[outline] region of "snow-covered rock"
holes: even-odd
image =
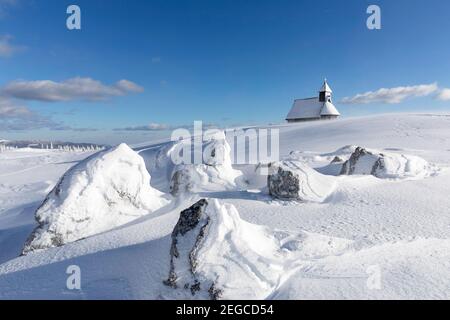
[[[183,163],[173,166],[170,178],[170,192],[175,195],[181,194],[187,192],[218,191],[236,189],[240,183],[239,180],[243,173],[238,170],[233,169],[231,157],[231,148],[227,141],[223,132],[220,132],[204,138],[202,149],[203,153],[202,159],[202,163],[198,164],[187,163]],[[178,152],[185,143],[183,141],[170,148],[166,154],[168,157],[172,157],[172,152]]]
[[[169,286],[180,291],[178,298],[194,297],[198,299],[265,299],[278,284],[283,273],[284,256],[281,243],[268,228],[251,224],[242,220],[235,207],[229,204],[222,204],[217,200],[207,200],[203,199],[181,213],[179,220],[172,233],[172,240],[169,278],[163,282]]]
[[[335,156],[331,162],[331,164],[341,163],[345,162],[341,157],[337,156]]]
[[[180,165],[175,167],[170,184],[170,192],[174,195],[181,194],[187,192],[191,192],[193,193],[207,191],[219,191],[236,189],[239,184],[237,180],[241,175],[239,171],[221,165],[217,166],[211,166],[202,164],[200,165]]]
[[[394,179],[405,178],[422,178],[430,175],[431,166],[422,158],[415,156],[391,153],[381,153],[374,150],[369,150],[358,146],[355,151],[351,154],[350,159],[343,164],[340,174],[343,175],[372,175],[379,178],[390,178]]]
[[[311,168],[301,161],[287,160],[271,164],[271,172],[268,177],[268,187],[270,195],[276,198],[287,200],[297,200],[311,202],[323,202],[333,191],[336,185],[335,178],[333,177],[324,175]]]
[[[42,249],[60,246],[103,232],[124,224],[160,208],[169,202],[159,191],[150,187],[150,176],[146,169],[143,159],[124,143],[114,148],[95,154],[76,165],[66,172],[36,212],[35,216],[39,225],[30,236],[23,250],[23,254]]]

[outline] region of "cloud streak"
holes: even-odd
[[[136,126],[132,126],[123,128],[117,128],[113,130],[115,131],[162,131],[171,130],[175,129],[175,127],[169,125],[157,123],[151,123],[147,125]]]
[[[354,97],[346,97],[341,100],[341,104],[369,104],[373,103],[390,104],[398,104],[409,98],[420,97],[428,96],[435,93],[439,90],[437,83],[431,84],[425,84],[413,86],[404,86],[392,88],[383,88],[376,91],[371,91],[353,96]]]
[[[0,92],[3,96],[23,100],[33,101],[56,102],[79,101],[86,101],[90,102],[107,100],[114,97],[123,96],[134,93],[139,93],[145,91],[142,87],[131,81],[127,80],[121,80],[112,85],[106,85],[99,81],[89,78],[76,77],[61,82],[57,82],[49,80],[27,81],[20,80],[11,82],[2,88]]]
[[[98,131],[94,128],[80,128],[68,126],[61,122],[54,121],[52,118],[38,113],[19,103],[15,100],[5,98],[0,96],[0,131],[21,131],[43,129],[48,129],[54,131],[70,131],[79,132]]]
[[[53,130],[59,130],[65,127],[62,124],[54,121],[49,117],[38,114],[27,107],[17,103],[18,102],[0,97],[0,131],[16,131],[40,129],[46,128]]]
[[[147,125],[144,125],[132,126],[121,128],[116,128],[112,130],[115,131],[136,131],[147,132],[164,131],[180,129],[180,128],[187,129],[193,129],[193,124],[186,125],[172,125],[157,123],[151,123]],[[219,128],[219,126],[215,124],[211,123],[203,123],[202,125],[203,129],[215,129]]]
[[[449,88],[445,88],[441,90],[437,96],[437,99],[443,101],[450,101],[450,90]]]

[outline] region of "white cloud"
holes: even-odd
[[[173,127],[165,124],[155,123],[151,123],[147,125],[137,126],[135,126],[123,128],[119,128],[113,130],[117,131],[160,131],[169,130],[173,129]]]
[[[116,128],[112,130],[117,131],[162,131],[173,130],[181,128],[189,129],[193,129],[193,124],[172,125],[166,124],[155,123],[151,123],[147,125],[141,125],[133,126],[122,128]],[[212,123],[203,123],[203,128],[206,129],[216,129],[220,127]]]
[[[396,104],[403,102],[406,99],[414,97],[421,97],[430,95],[437,92],[439,88],[436,82],[432,84],[428,84],[412,86],[406,86],[391,88],[383,88],[376,91],[371,91],[353,96],[354,97],[347,97],[341,100],[341,103],[346,104],[368,104],[373,103]]]
[[[97,131],[95,128],[80,128],[68,126],[61,122],[54,121],[51,117],[40,114],[19,103],[15,100],[10,99],[0,96],[0,131],[22,131],[40,129],[46,129],[60,131],[72,131],[76,132]]]
[[[2,35],[4,36],[0,36],[0,57],[2,58],[6,58],[10,57],[17,52],[23,51],[24,47],[22,46],[17,46],[12,44],[11,41],[13,38],[9,35]]]
[[[135,83],[128,80],[121,80],[117,82],[116,87],[124,92],[134,92],[139,93],[144,91],[144,89],[140,86]]]
[[[5,98],[0,96],[0,131],[23,130],[27,130],[47,128],[53,130],[61,130],[67,128],[60,123],[54,121],[50,118],[39,114],[13,100]]]
[[[9,97],[24,100],[44,101],[49,102],[72,101],[97,101],[106,100],[113,97],[122,96],[132,93],[142,92],[144,89],[138,85],[128,80],[121,80],[113,85],[106,85],[96,80],[89,78],[76,77],[60,82],[56,82],[49,80],[27,81],[15,81],[8,84],[0,90],[2,95]]]
[[[437,99],[443,101],[449,101],[450,99],[450,90],[449,88],[445,88],[441,90],[440,91],[438,95],[437,94]]]
[[[23,106],[19,105],[12,101],[8,99],[5,99],[0,97],[0,115],[1,119],[14,118],[20,118],[27,117],[31,115],[31,111],[27,108]]]

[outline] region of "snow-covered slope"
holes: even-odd
[[[0,154],[0,249],[0,271],[0,299],[26,298],[87,299],[172,299],[191,295],[163,284],[170,272],[172,233],[183,211],[204,197],[224,209],[209,212],[213,217],[229,219],[236,228],[229,228],[227,223],[216,229],[231,236],[220,242],[219,232],[213,234],[211,245],[204,246],[203,261],[209,261],[201,268],[208,277],[222,265],[233,266],[220,251],[236,254],[239,264],[252,266],[263,257],[269,266],[274,253],[286,256],[274,262],[268,276],[261,265],[256,268],[263,283],[250,281],[251,285],[239,292],[225,289],[233,298],[302,299],[450,299],[450,197],[450,115],[405,115],[399,114],[273,126],[280,131],[281,158],[294,158],[325,174],[332,174],[337,183],[334,192],[321,203],[284,201],[270,198],[263,186],[252,185],[252,190],[236,189],[195,193],[121,227],[57,248],[52,248],[19,258],[20,247],[33,227],[33,212],[67,167],[85,155],[72,155],[10,151]],[[342,146],[362,146],[380,153],[401,154],[420,157],[436,168],[434,174],[420,179],[380,179],[371,175],[350,175],[336,176],[328,166],[338,155],[342,158],[338,168],[356,149]],[[152,176],[151,185],[164,192],[168,192],[167,175],[155,167],[155,159],[167,143],[138,148]],[[71,291],[66,288],[67,268],[70,264],[80,266],[82,273],[82,291]],[[249,280],[249,275],[235,271],[223,273],[229,283],[238,283],[239,277]],[[233,243],[249,250],[231,250]],[[254,172],[253,168],[238,168],[244,172]]]
[[[30,237],[23,250],[24,254],[38,250],[59,246],[117,227],[158,209],[168,203],[161,193],[150,186],[150,176],[145,167],[144,160],[124,143],[114,148],[94,155],[69,170],[64,175],[36,212],[36,216],[39,226]]]

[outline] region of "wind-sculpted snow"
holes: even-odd
[[[233,169],[231,157],[231,148],[226,140],[223,131],[207,137],[205,135],[202,150],[202,163],[191,163],[181,162],[174,165],[170,164],[162,165],[162,167],[171,168],[170,173],[170,182],[169,189],[172,194],[177,195],[189,192],[213,191],[232,190],[237,188],[240,183],[238,178],[243,175],[240,171]],[[159,163],[163,162],[173,161],[177,156],[180,151],[186,145],[186,141],[182,141],[165,151],[165,157],[160,155],[158,157]]]
[[[420,157],[400,154],[388,153],[381,153],[359,147],[351,154],[349,161],[348,159],[342,166],[340,174],[343,175],[372,175],[379,178],[423,178],[429,176],[431,171],[431,167],[425,160]]]
[[[295,200],[317,202],[323,202],[333,191],[336,185],[334,177],[326,176],[319,173],[300,161],[290,160],[286,160],[281,162],[271,164],[271,169],[272,173],[268,175],[268,184],[269,192],[273,197],[285,200]]]
[[[35,214],[36,219],[39,225],[29,238],[23,250],[23,254],[42,249],[59,246],[106,231],[129,222],[164,206],[167,202],[162,193],[150,187],[150,176],[145,167],[143,159],[126,145],[122,144],[115,148],[93,155],[72,168],[64,174],[56,186],[46,198]]]
[[[190,295],[200,299],[237,299],[241,298],[260,299],[266,297],[277,284],[280,278],[282,269],[282,255],[279,244],[275,238],[269,234],[268,229],[250,224],[240,219],[238,212],[232,205],[219,203],[218,200],[201,200],[190,208],[182,212],[179,220],[172,234],[171,261],[169,277],[165,283],[175,289],[184,291],[184,295]]]
[[[170,251],[170,269],[168,279],[163,282],[176,291],[172,294],[177,298],[216,299],[263,299],[268,297],[279,285],[283,280],[283,276],[299,267],[302,258],[309,258],[324,255],[337,254],[346,250],[352,245],[351,241],[303,233],[296,235],[292,235],[287,232],[275,231],[267,227],[255,225],[242,220],[236,208],[230,204],[223,204],[214,199],[203,199],[181,213],[179,220],[172,233],[172,243]]]
[[[68,214],[45,216],[44,205],[40,210],[44,224],[36,235],[51,240],[52,230],[75,231],[89,230],[93,235],[57,248],[42,250],[20,257],[23,245],[35,226],[34,215],[38,207],[70,166],[91,154],[55,150],[13,149],[0,152],[0,299],[255,299],[449,299],[450,259],[450,196],[450,116],[391,114],[328,121],[271,126],[280,130],[280,158],[300,162],[338,182],[336,188],[324,202],[276,201],[267,195],[267,174],[263,166],[232,166],[244,173],[248,184],[238,188],[207,183],[204,187],[226,190],[187,194],[154,213],[117,228],[113,228],[122,217],[115,206],[106,210],[104,192],[115,194],[111,182],[121,178],[121,187],[138,188],[141,175],[137,164],[128,150],[120,158],[120,174],[114,174],[115,170],[96,171],[98,189],[89,187],[86,164],[98,156],[92,157],[67,173],[73,183],[63,182],[61,186],[80,186],[78,191],[87,190],[96,196],[72,192],[75,205],[70,207],[73,212],[93,211],[96,223],[91,225],[78,214]],[[163,143],[141,145],[140,156],[145,159],[153,187],[167,193],[175,166],[170,157],[180,145],[173,142]],[[375,159],[362,153],[352,169],[353,175],[340,175],[344,162],[349,161],[358,146],[367,146],[373,155],[400,156],[390,172],[399,173],[402,178],[380,179],[371,175]],[[80,265],[82,290],[65,290],[69,265]],[[59,207],[69,210],[67,199],[52,192],[46,205],[54,214]],[[429,177],[422,179],[421,161],[403,162],[402,154],[419,157],[429,162]],[[152,211],[135,209],[128,200],[113,200],[137,214],[145,214]],[[220,164],[206,156],[202,165],[211,169]],[[200,211],[191,206],[203,197],[209,197]],[[182,211],[187,208],[185,219],[174,229]],[[179,257],[171,256],[171,248],[176,248]],[[159,199],[160,194],[142,200]],[[171,234],[176,234],[175,246]]]
[[[272,236],[267,228],[250,224],[241,219],[236,209],[232,205],[219,203],[218,200],[201,200],[190,208],[182,212],[179,220],[172,234],[171,261],[169,278],[165,283],[173,288],[185,291],[184,295],[189,295],[202,299],[236,299],[243,298],[258,299],[265,298],[279,282],[282,273],[283,257],[279,244],[276,238]]]

